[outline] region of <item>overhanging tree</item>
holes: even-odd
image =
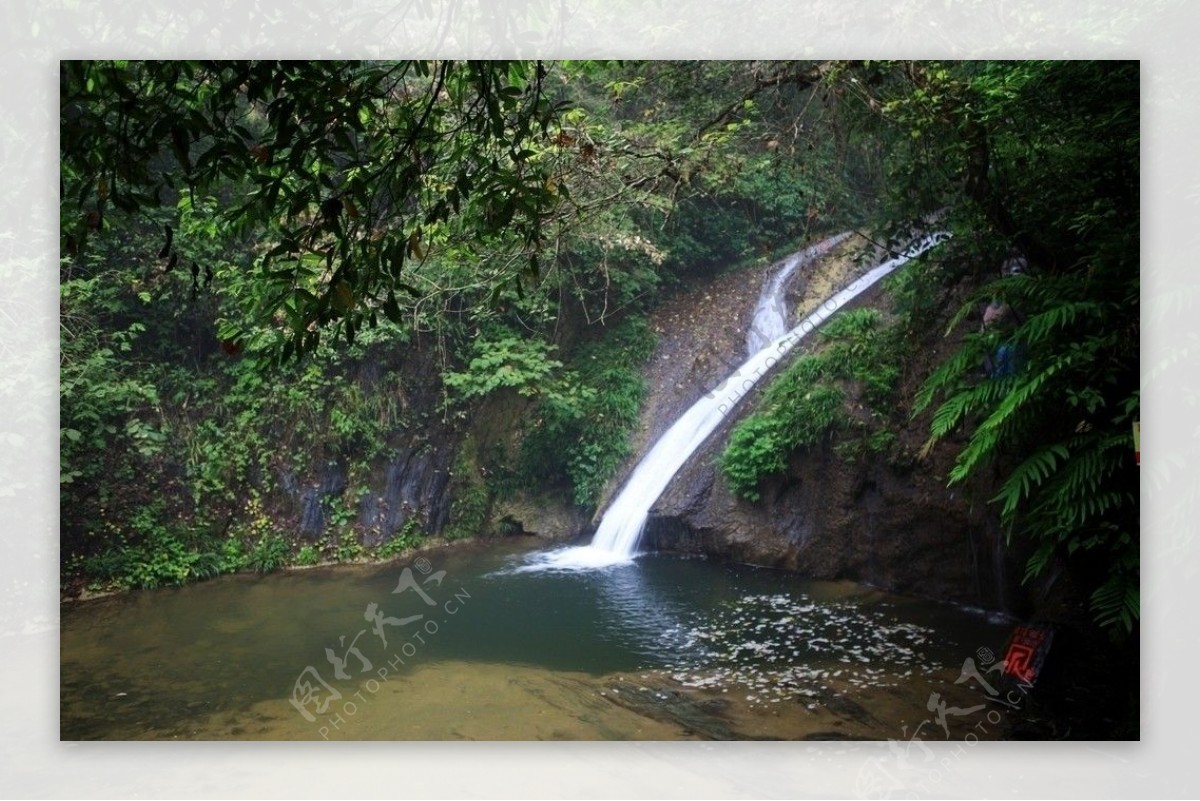
[[[498,240],[526,255],[491,280],[497,284],[536,274],[543,222],[561,199],[543,143],[558,107],[546,90],[547,67],[540,62],[189,62],[64,62],[61,69],[61,139],[64,254],[79,254],[113,209],[130,215],[183,198],[193,204],[215,194],[221,224],[253,234],[255,284],[261,316],[282,315],[276,344],[281,355],[311,351],[328,328],[352,341],[356,331],[382,315],[399,319],[404,295],[419,299],[427,292],[415,278],[432,243],[467,242],[480,249]],[[169,231],[162,251],[165,265],[173,254]]]

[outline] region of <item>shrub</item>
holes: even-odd
[[[285,565],[288,552],[288,545],[283,538],[275,534],[270,534],[262,537],[251,550],[246,560],[246,566],[261,574],[265,574],[277,571]]]
[[[549,357],[555,347],[538,339],[532,339],[502,327],[497,327],[473,340],[466,370],[461,372],[449,372],[444,377],[444,382],[461,399],[480,397],[502,388],[513,388],[523,395],[533,395],[550,382],[556,370],[562,367],[562,363]]]
[[[419,521],[414,517],[410,517],[401,529],[394,534],[392,538],[378,546],[375,551],[376,558],[384,559],[389,558],[418,546],[422,538]]]
[[[341,536],[338,543],[335,547],[333,556],[335,561],[343,563],[356,561],[362,557],[365,551],[364,547],[353,535],[346,533]]]
[[[314,566],[320,562],[320,552],[316,547],[310,544],[306,544],[299,549],[294,559],[294,563],[299,566]]]
[[[788,458],[795,450],[822,443],[835,431],[851,428],[861,434],[861,441],[841,442],[836,451],[849,460],[888,450],[896,437],[874,423],[853,422],[844,410],[845,394],[840,384],[852,381],[862,386],[862,396],[873,412],[872,418],[885,422],[890,416],[888,408],[901,373],[896,363],[900,343],[899,326],[881,327],[883,316],[877,309],[865,308],[842,312],[821,331],[821,337],[827,344],[821,351],[800,357],[768,386],[759,409],[736,425],[719,461],[733,493],[748,500],[759,500],[758,486],[764,478],[784,472]]]
[[[548,481],[564,474],[570,478],[575,502],[586,508],[594,507],[605,486],[629,452],[629,436],[638,420],[646,390],[641,369],[653,352],[655,340],[644,318],[631,318],[613,329],[605,337],[580,347],[571,360],[575,379],[573,391],[545,398],[538,409],[530,430],[522,445],[522,472],[535,481]]]

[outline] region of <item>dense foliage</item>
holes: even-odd
[[[81,211],[64,215],[64,246],[70,253],[83,248],[89,233],[102,227],[110,209],[133,214],[181,194],[193,202],[217,195],[220,221],[252,237],[257,252],[253,266],[260,315],[284,314],[275,343],[282,355],[315,349],[326,327],[353,342],[355,332],[383,317],[400,322],[402,296],[431,301],[452,288],[423,280],[419,272],[431,246],[479,248],[500,240],[527,250],[531,258],[490,277],[492,288],[519,280],[526,268],[536,276],[542,222],[559,199],[546,147],[530,148],[537,136],[544,142],[555,108],[545,92],[546,67],[520,62],[166,62],[64,62],[61,73],[63,201]],[[168,232],[160,255],[170,269],[181,253],[193,265],[193,287],[212,265],[196,263],[186,240],[175,249]]]
[[[716,270],[804,232],[814,219],[798,194],[838,182],[811,164],[775,159],[768,117],[753,107],[764,67],[727,64],[220,62],[67,62],[62,66],[62,491],[64,560],[93,579],[140,586],[183,581],[228,570],[358,557],[373,540],[381,553],[438,531],[433,521],[413,518],[401,531],[364,531],[357,515],[381,467],[403,444],[430,437],[435,424],[459,426],[508,391],[527,399],[516,457],[522,479],[563,487],[579,504],[594,505],[626,452],[644,389],[639,371],[651,342],[641,317],[664,285],[696,269]],[[491,443],[476,443],[455,461],[448,535],[469,536],[485,525],[498,480]],[[324,536],[298,538],[289,510],[300,484],[321,484]],[[700,104],[692,90],[698,75],[715,87]],[[807,138],[794,136],[781,147],[802,148]]]
[[[940,397],[931,428],[931,444],[965,424],[970,436],[949,479],[956,483],[992,464],[1001,466],[1002,484],[994,501],[1010,534],[1029,537],[1036,546],[1026,574],[1036,577],[1056,560],[1069,562],[1088,574],[1097,621],[1117,632],[1131,633],[1139,612],[1139,542],[1138,471],[1133,457],[1132,426],[1139,412],[1139,71],[1136,62],[1030,62],[975,65],[916,78],[910,97],[892,101],[896,118],[945,130],[945,153],[958,156],[968,199],[953,221],[976,232],[970,255],[992,269],[991,277],[954,318],[951,328],[962,325],[987,299],[999,299],[1014,310],[1014,326],[969,331],[957,353],[932,374],[917,399],[918,411]],[[978,365],[1004,347],[1018,356],[1011,371],[994,370],[985,382],[977,378]],[[1004,276],[998,268],[1005,262],[1028,263],[1024,271]]]
[[[915,399],[914,414],[933,407],[927,452],[954,432],[967,438],[949,478],[951,485],[991,472],[1000,476],[994,504],[1010,536],[1023,536],[1034,546],[1025,577],[1036,578],[1057,561],[1085,576],[1097,622],[1121,635],[1132,632],[1139,610],[1138,471],[1133,457],[1132,426],[1139,412],[1139,70],[1134,62],[971,62],[963,63],[861,62],[832,65],[829,78],[845,98],[846,125],[872,133],[883,146],[882,171],[887,201],[882,217],[904,225],[934,211],[955,235],[951,256],[932,268],[909,268],[929,296],[921,302],[926,320],[942,315],[938,300],[966,287],[968,294],[946,331],[961,342],[927,380]],[[735,491],[752,498],[762,477],[783,471],[788,455],[844,423],[833,387],[824,386],[823,356],[799,360],[769,391],[761,413],[744,421],[732,437],[723,465]],[[988,305],[1005,316],[1002,325],[979,319]]]
[[[353,555],[335,545],[350,519],[340,511],[353,500],[338,494],[325,500],[332,531],[329,540],[305,544],[277,518],[281,482],[316,472],[331,461],[362,473],[387,454],[399,434],[422,421],[404,400],[410,391],[385,347],[406,341],[406,334],[389,324],[368,332],[351,347],[334,350],[324,344],[312,360],[268,369],[260,359],[223,348],[216,337],[213,297],[189,301],[186,278],[168,279],[148,291],[138,257],[158,228],[114,227],[107,247],[94,256],[107,266],[63,270],[61,375],[62,545],[70,566],[101,582],[124,586],[157,586],[243,569],[267,572],[285,564],[291,554],[306,547],[322,558],[343,559]]]
[[[653,351],[654,338],[642,318],[631,318],[599,339],[580,348],[576,359],[577,371],[567,379],[574,391],[545,395],[533,415],[521,454],[522,472],[536,482],[554,485],[566,477],[572,486],[574,503],[589,509],[594,508],[607,484],[630,451],[629,436],[637,422],[646,387],[641,370]]]
[[[885,325],[878,310],[866,308],[842,312],[817,333],[829,342],[817,352],[804,355],[791,364],[770,384],[757,410],[735,425],[721,459],[721,467],[734,493],[749,500],[759,500],[761,480],[786,471],[788,457],[798,449],[825,444],[841,431],[837,449],[850,458],[885,451],[892,441],[888,410],[899,378],[900,344],[896,324]],[[845,387],[851,386],[866,405],[860,414],[852,415],[847,407]]]
[[[947,318],[954,345],[914,400],[931,418],[929,445],[964,437],[951,482],[996,473],[995,509],[1010,533],[1032,542],[1031,578],[1057,560],[1085,578],[1100,623],[1128,633],[1138,616],[1138,483],[1129,440],[1138,412],[1138,65],[1120,62],[187,62],[88,61],[61,65],[62,509],[66,571],[124,586],[153,586],[236,570],[394,554],[438,533],[459,538],[487,530],[499,486],[551,490],[592,509],[627,456],[645,390],[641,372],[654,344],[644,319],[673,284],[771,256],[818,232],[857,224],[900,233],[934,212],[956,236],[938,257],[891,283],[895,316],[855,311],[826,328],[821,351],[799,359],[766,389],[762,408],[735,429],[722,465],[736,493],[754,499],[764,478],[784,470],[794,450],[830,441],[846,459],[890,449],[898,379],[924,326]],[[451,450],[448,519],[412,515],[395,531],[368,531],[362,522],[380,472],[399,451],[429,453],[439,442]],[[320,486],[323,534],[302,539],[285,496],[301,484]],[[979,313],[990,301],[1010,309],[1005,325],[982,326]],[[483,425],[503,406],[508,428]],[[844,400],[866,399],[862,414]]]

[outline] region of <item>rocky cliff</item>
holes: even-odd
[[[849,463],[828,444],[794,454],[786,474],[765,483],[760,501],[749,502],[733,496],[715,463],[734,423],[754,410],[766,380],[731,412],[728,418],[676,476],[651,511],[643,542],[645,548],[714,555],[745,562],[794,570],[816,578],[847,579],[898,592],[998,610],[1018,611],[1022,604],[1019,561],[1004,553],[994,512],[987,505],[987,486],[947,489],[945,475],[954,458],[947,448],[937,449],[923,460],[915,457],[928,430],[928,418],[917,418],[896,431],[897,444],[889,453]],[[653,320],[662,337],[651,367],[651,393],[643,418],[643,439],[637,455],[688,405],[720,384],[744,356],[745,326],[759,288],[773,266],[723,276],[711,285],[692,288],[665,304]],[[797,321],[864,269],[856,258],[868,245],[858,236],[794,277],[788,302]],[[852,305],[887,304],[878,286],[858,298]],[[939,348],[940,321],[931,321],[930,348]],[[916,370],[901,392],[910,391],[920,380]],[[796,356],[817,346],[812,339],[797,349]]]

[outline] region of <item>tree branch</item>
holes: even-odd
[[[827,61],[814,64],[801,72],[795,72],[785,66],[772,75],[765,77],[756,77],[754,85],[744,92],[741,98],[731,103],[716,117],[699,128],[694,137],[694,141],[698,141],[708,130],[726,123],[745,107],[745,103],[768,89],[790,84],[804,88],[816,85],[828,71],[831,63]]]

